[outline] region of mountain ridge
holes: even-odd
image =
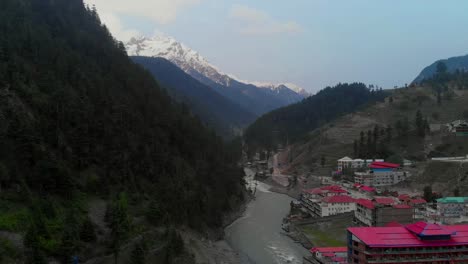
[[[439,62],[443,62],[447,66],[447,70],[449,73],[453,73],[457,70],[466,71],[468,71],[468,54],[466,55],[452,57],[445,59],[438,60],[423,69],[419,75],[414,79],[413,83],[419,83],[424,80],[433,77],[436,73],[437,69],[437,65]]]
[[[199,81],[213,88],[221,94],[236,103],[240,105],[245,109],[253,112],[259,116],[274,109],[293,103],[297,102],[308,96],[305,90],[294,85],[293,89],[289,88],[286,84],[270,85],[266,85],[259,87],[251,83],[245,82],[231,75],[224,73],[197,52],[171,37],[163,36],[156,36],[151,38],[140,36],[141,37],[131,39],[126,45],[127,52],[130,56],[161,57],[170,61],[187,73]]]

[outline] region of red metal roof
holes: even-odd
[[[355,199],[347,195],[338,195],[336,196],[331,196],[323,198],[322,201],[328,203],[354,203],[355,201]]]
[[[360,187],[360,191],[361,190],[368,192],[374,192],[375,190],[375,188],[363,185]]]
[[[445,246],[468,245],[468,225],[441,226],[425,223],[418,226],[410,227],[416,232],[422,232],[427,235],[437,235],[450,233],[451,235],[450,240],[422,240],[413,232],[407,229],[409,227],[354,227],[348,228],[348,231],[357,237],[367,245],[367,246],[380,248],[391,247],[407,248],[408,247],[422,247]],[[423,229],[426,225],[426,230]]]
[[[392,206],[393,208],[400,209],[407,209],[412,208],[412,206],[405,204],[396,204]]]
[[[452,235],[453,232],[450,231],[446,229],[442,226],[437,224],[432,224],[424,222],[416,222],[418,223],[411,224],[406,226],[406,230],[407,229],[411,232],[420,236],[426,236],[443,235],[447,236]]]
[[[402,194],[398,196],[398,199],[403,201],[406,200],[410,199],[410,196],[407,194]]]
[[[390,197],[375,197],[374,199],[376,203],[384,205],[391,205],[396,203],[394,199]]]
[[[329,185],[331,186],[326,186],[312,189],[306,190],[304,191],[310,194],[321,194],[329,192],[334,193],[346,193],[348,192],[341,187],[342,186],[334,185]]]
[[[387,227],[403,227],[403,225],[395,221],[393,221],[388,223],[384,226]]]
[[[414,199],[409,202],[411,204],[423,204],[428,202],[426,200],[421,198],[416,198],[418,199]]]
[[[372,162],[371,165],[381,166],[389,168],[399,168],[400,166],[399,164],[384,162],[379,162],[375,161],[377,162]]]
[[[359,198],[361,199],[357,199],[356,202],[358,204],[369,209],[374,209],[375,207],[374,203],[370,200],[369,199]]]
[[[347,252],[347,247],[315,247],[311,249],[310,252],[315,253],[313,252],[330,253],[340,253]]]

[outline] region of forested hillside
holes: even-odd
[[[437,66],[441,63],[442,63],[446,66],[447,72],[451,73],[455,73],[457,70],[460,71],[468,71],[468,55],[463,56],[453,57],[443,60],[441,60],[437,61],[423,69],[421,73],[417,76],[413,82],[414,83],[418,83],[426,79],[430,79],[434,77],[437,73]]]
[[[123,44],[116,41],[101,23],[96,10],[86,8],[81,0],[1,0],[0,6],[0,229],[24,236],[25,252],[18,251],[0,236],[0,262],[8,262],[8,258],[22,259],[29,263],[45,263],[47,256],[69,263],[72,254],[84,260],[97,254],[118,254],[125,242],[147,230],[147,225],[186,225],[198,229],[221,226],[221,214],[233,207],[242,197],[241,189],[242,173],[236,165],[240,154],[228,147],[212,132],[206,129],[199,120],[193,117],[188,109],[174,103],[151,75],[128,58]],[[111,201],[107,207],[106,218],[107,225],[96,230],[98,223],[91,219],[87,202],[94,197]],[[168,253],[161,263],[168,263],[182,250],[174,232],[167,232]],[[131,224],[137,215],[139,224]]]
[[[388,95],[385,101],[378,102],[369,106],[360,108],[352,113],[344,115],[321,126],[311,132],[308,139],[291,145],[289,171],[303,172],[320,171],[324,173],[329,173],[336,168],[336,160],[345,156],[370,159],[377,158],[399,163],[404,159],[420,163],[418,169],[415,173],[420,175],[414,178],[414,184],[426,184],[428,178],[445,186],[449,180],[456,181],[455,176],[448,171],[436,175],[433,171],[434,166],[425,171],[425,162],[432,157],[465,156],[468,149],[468,142],[465,137],[461,137],[449,132],[445,125],[456,120],[468,119],[468,87],[466,83],[468,79],[468,73],[460,71],[450,73],[445,65],[439,64],[434,76],[421,82],[420,84],[387,91]],[[459,188],[464,192],[468,192],[468,183]],[[447,186],[448,190],[452,191],[453,187]]]
[[[199,82],[166,59],[149,57],[140,57],[136,56],[131,59],[146,68],[168,91],[174,98],[189,105],[191,110],[204,122],[215,129],[221,136],[228,137],[232,137],[237,134],[240,134],[241,130],[255,120],[255,115],[245,110],[238,105],[229,100],[210,87]]]
[[[261,117],[246,130],[245,137],[249,147],[254,149],[258,148],[275,149],[280,144],[284,145],[307,137],[308,133],[320,126],[327,123],[340,116],[354,111],[359,108],[372,103],[383,99],[386,93],[380,89],[370,89],[365,84],[359,83],[355,83],[349,84],[345,83],[332,87],[327,87],[316,94],[300,102],[271,112]]]

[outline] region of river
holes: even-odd
[[[270,192],[268,191],[269,186],[260,182],[257,187],[256,199],[251,201],[246,210],[245,215],[236,221],[225,230],[226,237],[225,238],[232,247],[242,255],[244,264],[284,264],[288,263],[297,264],[302,264],[302,260],[303,256],[307,255],[308,251],[285,235],[281,227],[283,217],[287,215],[292,199],[286,195]],[[253,175],[251,170],[246,169],[246,175],[247,182],[251,182]]]

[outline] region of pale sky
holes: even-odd
[[[244,80],[270,82],[286,82],[295,83],[312,92],[337,83],[357,81],[389,88],[411,82],[424,67],[439,59],[468,54],[468,1],[462,0],[238,0],[84,0],[90,4],[96,4],[102,20],[118,40],[127,41],[130,37],[141,34],[151,36],[157,31],[172,36],[200,53],[224,72],[232,74]]]

